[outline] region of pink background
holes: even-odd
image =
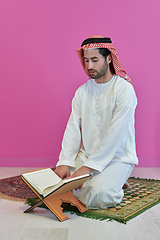
[[[159,106],[160,100],[160,79],[158,70],[160,61],[160,13],[160,0],[111,0],[88,0],[57,0],[0,0],[0,7],[0,166],[15,166],[52,167],[57,162],[63,134],[71,109],[71,100],[76,89],[89,79],[83,71],[75,51],[84,39],[92,35],[97,34],[111,37],[114,45],[118,48],[120,58],[134,84],[138,99],[138,105],[136,113],[136,141],[140,167],[160,167],[160,110]]]

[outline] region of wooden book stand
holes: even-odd
[[[77,207],[78,209],[81,213],[86,211],[88,210],[87,207],[82,204],[71,192],[72,189],[74,189],[72,185],[73,183],[67,185],[62,188],[60,188],[52,193],[45,197],[41,196],[23,177],[22,175],[21,177],[23,180],[32,190],[37,196],[40,200],[35,204],[23,212],[26,213],[27,213],[31,211],[35,208],[42,205],[43,204],[45,204],[52,213],[61,221],[67,220],[69,217],[65,214],[63,213],[63,209],[61,206],[63,202],[65,203],[69,203],[73,206]]]
[[[65,214],[63,213],[63,209],[61,206],[63,202],[65,203],[69,203],[73,206],[76,206],[81,213],[86,211],[88,210],[74,195],[70,192],[62,194],[61,195],[55,196],[50,195],[39,201],[33,206],[24,211],[24,213],[27,213],[31,211],[35,208],[42,205],[44,203],[53,214],[61,221],[63,221],[69,219],[69,217]]]

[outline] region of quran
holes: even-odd
[[[63,193],[70,191],[76,188],[91,177],[89,174],[87,174],[80,176],[62,180],[51,168],[45,168],[47,169],[43,169],[35,171],[24,173],[21,174],[22,178],[33,187],[33,189],[37,192],[43,197],[45,197],[52,193],[56,191]]]

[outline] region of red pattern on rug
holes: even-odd
[[[23,199],[32,198],[36,197],[36,196],[33,192],[26,184],[21,178],[21,176],[17,176],[8,178],[4,179],[1,179],[0,182],[0,193],[7,196],[12,197]]]

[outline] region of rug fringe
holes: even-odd
[[[114,220],[119,222],[120,223],[126,224],[127,222],[126,220],[119,218],[106,216],[102,216],[99,214],[93,215],[95,214],[88,211],[83,213],[81,213],[77,211],[76,212],[72,212],[70,213],[75,214],[82,217],[89,218],[102,221],[106,220],[107,222],[112,221]]]
[[[0,198],[3,199],[17,202],[26,202],[26,200],[24,199],[19,198],[11,196],[8,196],[4,194],[0,193]]]

